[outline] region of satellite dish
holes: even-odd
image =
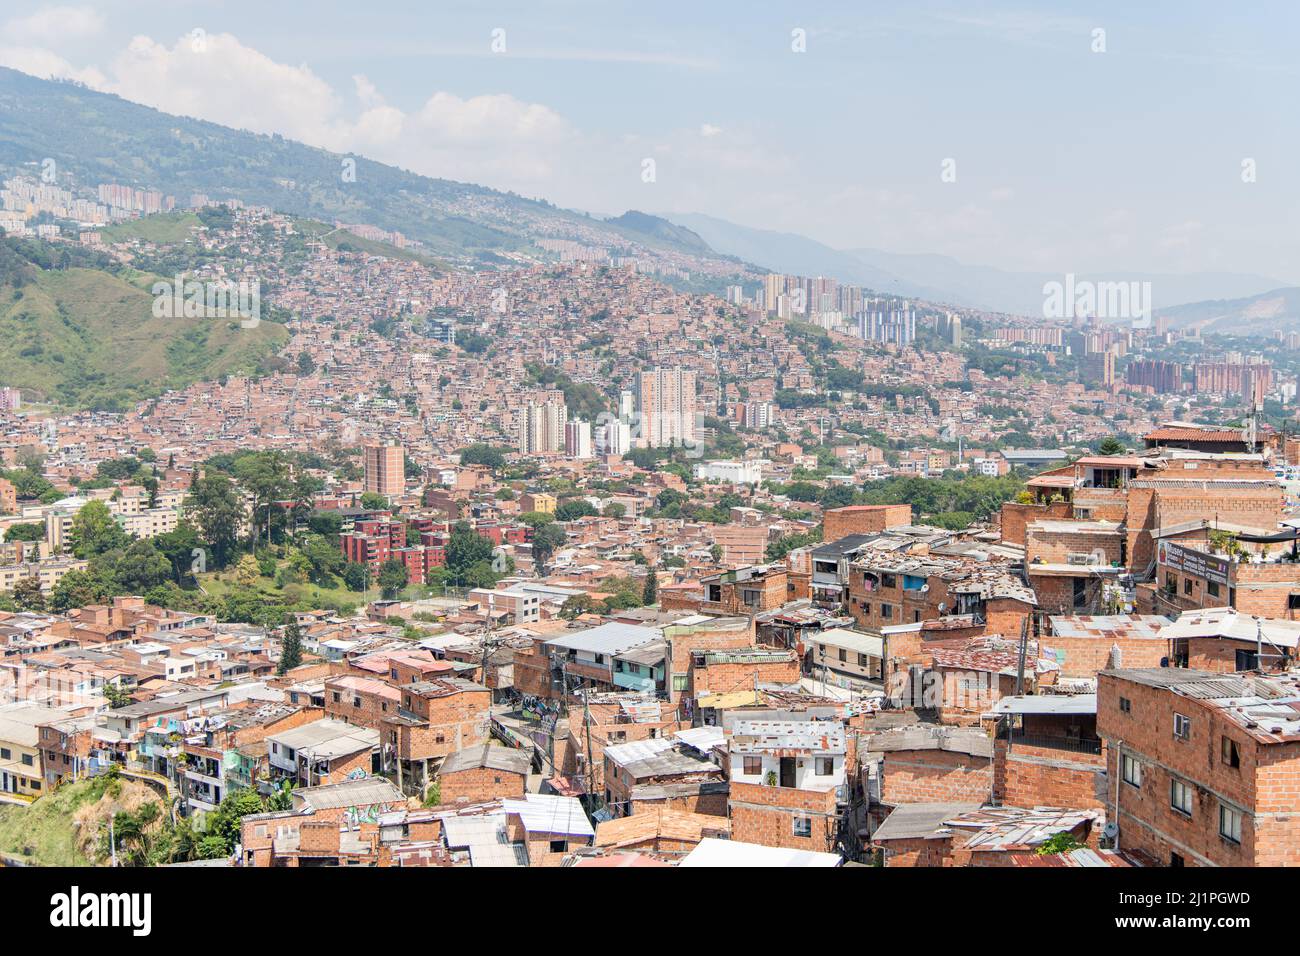
[[[1103,829],[1103,835],[1108,839],[1113,840],[1118,836],[1119,830],[1118,825],[1114,822],[1108,822]]]

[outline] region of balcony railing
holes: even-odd
[[[1018,745],[1060,750],[1077,753],[1100,755],[1102,743],[1100,739],[1087,737],[1076,737],[1061,735],[1027,734],[1020,730],[1003,731],[1000,736],[1010,742],[1012,746]]]

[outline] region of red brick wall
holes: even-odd
[[[986,601],[985,614],[986,623],[985,632],[991,634],[1000,634],[1018,639],[1024,619],[1031,613],[1031,606],[1010,598],[997,598]]]
[[[1067,519],[1073,517],[1073,505],[1068,502],[1060,502],[1048,505],[1024,504],[1013,502],[1005,502],[1001,510],[1001,539],[1003,543],[1025,546],[1025,526],[1035,521],[1049,519]]]
[[[890,751],[885,753],[881,773],[881,802],[888,804],[935,802],[986,802],[992,791],[992,772],[990,758],[949,751],[928,750]]]
[[[1066,564],[1070,554],[1092,554],[1097,551],[1103,552],[1106,565],[1121,560],[1123,537],[1120,531],[1100,533],[1061,532],[1034,527],[1031,523],[1026,529],[1026,560],[1032,563],[1037,559],[1050,564]]]
[[[1233,673],[1237,672],[1236,655],[1239,649],[1254,652],[1255,645],[1216,638],[1192,638],[1187,640],[1188,668],[1223,673]],[[1275,659],[1266,659],[1262,662],[1265,668],[1271,669],[1270,665],[1278,663]],[[1278,653],[1272,646],[1265,645],[1265,653]]]
[[[1041,638],[1042,644],[1056,652],[1061,665],[1061,677],[1092,677],[1109,666],[1109,658],[1112,645],[1118,645],[1121,650],[1121,667],[1159,667],[1162,659],[1169,655],[1169,641],[1161,639],[1137,638],[1106,638],[1064,637],[1048,635]]]
[[[629,806],[632,814],[657,812],[661,809],[710,815],[724,818],[728,817],[728,795],[725,791],[716,793],[695,793],[652,800],[633,800]]]
[[[893,505],[855,506],[826,510],[823,515],[823,541],[833,542],[851,534],[864,534],[880,532],[889,528],[906,526],[912,524],[912,509],[910,504],[897,504]]]
[[[1098,680],[1098,732],[1106,739],[1109,780],[1108,813],[1113,813],[1120,745],[1143,764],[1141,787],[1119,782],[1121,847],[1145,850],[1166,865],[1172,852],[1181,854],[1187,865],[1204,865],[1202,858],[1216,865],[1262,865],[1262,860],[1284,858],[1297,843],[1296,824],[1291,822],[1300,783],[1300,744],[1257,744],[1241,727],[1221,717],[1212,705],[1102,673]],[[1219,836],[1219,799],[1244,810],[1241,845],[1234,845]],[[1170,807],[1170,777],[1188,782],[1194,796],[1190,818]],[[1241,766],[1232,769],[1220,759],[1221,737],[1237,742]],[[1173,714],[1177,712],[1192,718],[1191,740],[1173,737]],[[1120,711],[1120,697],[1129,700],[1129,711]]]
[[[1035,574],[1032,566],[1027,569],[1029,583],[1036,595],[1039,607],[1050,613],[1061,613],[1066,614],[1075,613],[1073,578],[1066,576]],[[1100,593],[1094,580],[1090,585],[1090,592],[1094,594]],[[1093,609],[1079,609],[1079,613],[1086,613]]]
[[[827,852],[833,849],[837,830],[835,795],[834,790],[826,793],[732,782],[730,798],[730,813],[733,840],[769,846]],[[806,837],[794,836],[793,821],[797,815],[807,816],[811,820],[810,835]]]
[[[1105,803],[1096,796],[1097,775],[1104,767],[1104,757],[1014,743],[1008,755],[1007,741],[998,739],[995,743],[995,767],[994,774],[997,802],[1003,805],[1020,807],[1049,806],[1076,808],[1102,808]]]
[[[927,839],[916,838],[884,841],[878,845],[884,850],[884,866],[889,867],[941,867],[952,866],[951,845],[951,838]]]
[[[709,693],[726,693],[741,689],[753,689],[755,683],[788,684],[797,682],[802,674],[797,654],[791,652],[788,660],[753,664],[737,663],[712,663],[702,667],[692,666],[689,686],[691,695],[696,697]]]
[[[521,798],[525,791],[525,775],[491,768],[475,768],[439,775],[439,795],[441,804],[453,804],[459,802],[481,802],[504,797]]]
[[[330,764],[327,772],[322,774],[316,785],[325,785],[333,783],[343,783],[347,778],[348,774],[355,770],[363,770],[368,774],[372,768],[372,755],[368,752],[362,752],[347,758],[343,758]]]

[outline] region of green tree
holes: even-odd
[[[342,571],[346,561],[338,546],[318,535],[310,535],[299,545],[299,551],[309,564],[308,574],[312,582],[320,586],[330,586],[333,582],[334,576]]]
[[[342,531],[343,522],[342,515],[335,511],[318,511],[311,514],[307,519],[309,530],[314,534],[320,535],[328,539],[337,539]]]
[[[121,590],[125,593],[140,595],[170,579],[173,571],[171,562],[160,552],[150,540],[133,542],[113,565],[113,571]]]
[[[459,451],[461,464],[466,465],[476,464],[487,468],[495,474],[505,467],[506,461],[505,456],[501,449],[485,444],[473,444]]]
[[[29,542],[42,540],[45,535],[45,528],[44,524],[36,522],[11,525],[5,532],[4,541],[9,542],[20,541]]]
[[[578,594],[568,597],[561,607],[560,612],[561,617],[568,620],[573,620],[583,614],[590,613],[594,607],[594,600],[588,594]]]
[[[370,582],[370,571],[368,565],[358,562],[348,562],[343,569],[342,577],[345,585],[349,590],[356,592],[362,592],[368,589]]]
[[[409,580],[407,567],[401,560],[391,559],[381,565],[378,573],[377,580],[384,599],[389,600],[393,599],[405,589]]]
[[[532,552],[535,564],[539,569],[548,564],[555,551],[567,545],[567,533],[564,528],[554,523],[543,525],[535,530],[532,543]]]
[[[48,480],[43,477],[39,472],[26,467],[0,473],[5,478],[14,484],[16,493],[19,498],[31,499],[35,498],[44,499],[49,493],[54,492],[58,497],[62,497]]]
[[[202,567],[207,560],[197,528],[186,520],[182,520],[174,530],[155,536],[151,540],[155,548],[166,558],[170,566],[173,580],[178,583],[182,583],[192,575],[192,570],[197,566]]]
[[[48,604],[49,609],[58,613],[102,602],[110,596],[104,590],[100,581],[84,570],[73,570],[62,576],[56,585],[52,588]]]
[[[284,634],[281,645],[281,655],[277,667],[277,675],[283,675],[288,671],[302,664],[302,640],[301,629],[297,622],[293,621],[285,626]]]
[[[464,585],[473,588],[493,588],[502,576],[498,573],[490,562],[480,561],[470,566],[464,573]]]
[[[186,503],[186,513],[192,516],[211,553],[210,569],[215,570],[225,567],[234,553],[244,518],[244,507],[229,477],[219,472],[213,472],[195,481]]]
[[[229,856],[240,837],[240,822],[244,816],[264,812],[266,808],[264,802],[254,789],[243,788],[230,791],[223,799],[217,809],[210,814],[206,821],[206,835],[200,843],[200,856],[205,859],[213,859]]]
[[[102,686],[102,692],[111,710],[126,706],[134,701],[132,695],[114,681],[106,681]]]
[[[1098,454],[1104,456],[1114,456],[1126,454],[1126,447],[1114,436],[1108,436],[1101,441],[1098,447]]]
[[[116,549],[125,549],[132,539],[122,528],[111,513],[106,503],[96,500],[85,503],[73,518],[69,538],[70,548],[76,557],[84,559]]]
[[[467,522],[461,521],[454,524],[446,548],[446,566],[451,583],[456,586],[465,586],[469,570],[476,565],[486,563],[490,567],[493,554],[493,547],[491,541],[478,533]]]
[[[647,574],[642,597],[642,603],[647,606],[656,604],[657,598],[657,575],[652,569]]]
[[[561,502],[556,508],[555,517],[557,521],[564,522],[575,520],[579,518],[598,515],[597,509],[588,501],[579,497]]]
[[[250,554],[245,554],[238,563],[235,569],[235,580],[242,588],[251,588],[255,586],[261,576],[261,569],[256,558]]]
[[[22,578],[16,583],[12,592],[12,598],[17,607],[26,611],[44,611],[46,607],[46,599],[41,587],[40,579],[35,575],[30,575]]]
[[[234,466],[234,474],[241,487],[253,496],[254,538],[254,547],[260,538],[260,528],[265,526],[268,543],[271,539],[272,525],[271,513],[276,501],[290,499],[292,495],[292,486],[287,459],[278,451],[252,453],[238,458]],[[259,512],[264,513],[264,521],[259,520]]]
[[[98,852],[101,859],[109,859],[115,852],[118,866],[141,867],[155,865],[167,840],[167,829],[163,822],[162,805],[156,801],[150,801],[133,810],[118,810],[113,815],[111,829],[108,823],[101,824]]]

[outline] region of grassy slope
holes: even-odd
[[[309,583],[289,585],[300,590],[306,600],[321,607],[336,607],[346,605],[358,607],[369,601],[379,600],[381,594],[380,589],[372,581],[372,587],[365,593],[350,591],[341,582],[335,587],[322,587]],[[211,572],[199,576],[199,582],[204,592],[213,597],[224,597],[235,585],[235,574],[232,568],[222,572]],[[285,591],[276,585],[273,578],[263,576],[254,584],[255,588],[275,601],[285,601]],[[429,596],[434,592],[425,585],[410,585],[398,597],[403,600],[418,600]]]
[[[287,329],[264,321],[255,329],[242,329],[236,319],[155,318],[151,312],[153,300],[144,277],[137,286],[107,272],[91,269],[47,270],[20,290],[0,288],[0,381],[36,392],[41,399],[70,407],[105,407],[150,397],[169,387],[182,387],[195,381],[253,370],[261,358],[281,346],[288,338]]]
[[[115,243],[137,239],[162,245],[180,243],[191,237],[194,228],[200,225],[200,220],[192,213],[184,212],[152,215],[106,227],[100,232],[105,243]]]
[[[102,784],[91,779],[62,786],[27,806],[0,804],[0,853],[19,858],[32,865],[85,867],[95,865],[82,850],[73,820],[78,811],[94,803],[91,824],[96,827],[113,811],[159,799],[147,786],[131,781],[121,781],[116,796],[104,794]]]
[[[418,262],[442,271],[446,270],[446,265],[433,257],[425,255],[413,250],[403,249],[385,242],[365,239],[346,230],[338,229],[317,221],[304,219],[295,219],[295,227],[306,236],[322,238],[325,245],[332,249],[338,249],[341,244],[346,244],[354,249],[377,256]]]

